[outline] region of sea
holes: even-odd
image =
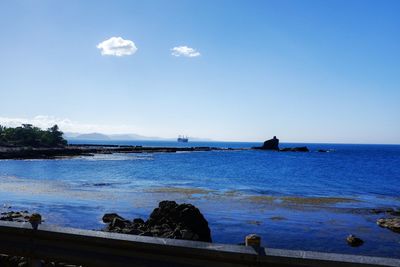
[[[109,154],[45,160],[0,160],[0,212],[23,210],[42,213],[46,224],[96,230],[104,228],[101,218],[106,213],[115,212],[128,219],[139,218],[146,219],[161,200],[173,200],[179,203],[190,203],[198,207],[208,221],[214,243],[243,244],[246,235],[255,233],[261,236],[263,247],[317,251],[400,258],[400,234],[376,225],[377,218],[391,218],[390,214],[376,212],[376,209],[400,209],[400,145],[306,144],[282,143],[281,147],[307,146],[311,152],[281,152],[254,150],[225,150],[200,152]],[[95,141],[85,140],[78,142],[85,143],[154,146],[206,146],[226,148],[249,148],[261,143],[225,142],[194,142],[184,143],[157,141]],[[350,247],[346,242],[346,238],[350,233],[365,240],[361,247]],[[322,154],[319,149],[329,151]]]

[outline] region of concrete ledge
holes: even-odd
[[[90,266],[113,266],[117,267],[134,266],[279,266],[400,266],[400,259],[339,254],[266,248],[255,249],[251,247],[169,239],[110,233],[45,225],[41,225],[38,230],[32,230],[30,223],[0,222],[0,253],[22,256],[38,259],[62,261]]]

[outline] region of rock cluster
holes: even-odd
[[[190,204],[178,204],[174,201],[163,201],[159,203],[158,208],[155,208],[146,222],[142,218],[137,218],[131,221],[124,218],[115,213],[105,214],[103,217],[103,222],[108,224],[104,230],[104,231],[145,236],[150,236],[166,238],[190,240],[199,241],[212,242],[210,229],[206,220],[197,207]]]
[[[264,142],[262,147],[261,148],[261,149],[270,150],[279,150],[279,139],[275,138],[277,137],[275,135],[273,138]]]
[[[276,136],[272,137],[274,138],[265,141],[262,146],[258,147],[253,147],[252,149],[268,150],[272,150],[284,152],[309,152],[309,149],[305,146],[300,147],[286,148],[280,149],[279,146],[279,139],[276,138]]]
[[[29,222],[29,221],[31,214],[27,211],[8,211],[10,212],[6,212],[0,213],[0,221],[6,221],[23,222]]]
[[[377,220],[377,224],[381,227],[387,228],[393,231],[394,232],[400,233],[400,217],[395,217],[397,218],[382,218]]]
[[[274,150],[279,151],[279,139],[275,138],[277,137],[275,135],[272,139],[268,140],[265,141],[261,147],[253,147],[253,149],[270,150]]]

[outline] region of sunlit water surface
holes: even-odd
[[[107,212],[116,212],[130,219],[137,217],[146,218],[162,199],[175,200],[180,203],[187,202],[198,206],[209,222],[214,242],[227,243],[241,243],[249,232],[262,235],[263,245],[271,247],[396,257],[400,257],[400,234],[376,226],[376,220],[387,215],[370,213],[368,209],[380,207],[400,208],[400,146],[375,145],[306,144],[313,151],[309,153],[276,152],[247,150],[180,153],[128,154],[98,155],[91,157],[51,160],[0,160],[0,203],[4,204],[3,211],[10,205],[14,211],[20,209],[43,213],[47,223],[89,229],[99,229],[103,227],[101,216]],[[159,146],[178,146],[250,147],[260,144],[244,143],[198,143],[178,144],[174,142],[118,142],[124,144]],[[344,240],[349,233],[357,235],[366,242],[360,248],[350,248]],[[318,153],[316,149],[329,149],[330,153]],[[283,144],[282,147],[297,146],[302,144]]]

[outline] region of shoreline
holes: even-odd
[[[242,150],[244,149],[222,148],[205,146],[199,147],[152,147],[138,146],[120,145],[82,144],[75,144],[62,147],[10,147],[0,146],[0,159],[52,159],[65,157],[88,156],[93,156],[96,154],[130,153],[165,153],[188,152],[220,151]]]

